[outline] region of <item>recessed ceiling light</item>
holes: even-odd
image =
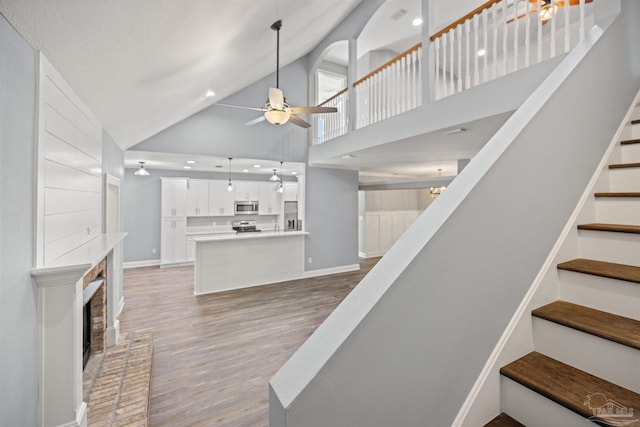
[[[244,174],[245,173],[248,173],[250,171],[247,169],[243,169]]]
[[[209,90],[205,93],[204,97],[207,98],[213,97],[215,96],[215,92],[211,91],[213,90]]]
[[[215,168],[223,168],[223,166],[221,165],[216,165]]]
[[[297,175],[297,172],[296,171],[292,171],[291,174],[292,175]]]
[[[196,162],[192,160],[188,160],[187,163],[190,164],[195,164]]]
[[[477,52],[477,56],[485,56],[486,54],[486,49],[479,49]]]
[[[256,164],[252,166],[255,168],[259,168],[262,166],[258,164]]]
[[[422,25],[423,21],[424,20],[420,17],[416,18],[412,21],[413,26],[417,26],[415,27]]]
[[[346,154],[342,156],[342,159],[349,159],[354,158],[357,156],[349,154]]]
[[[444,135],[449,135],[465,132],[468,130],[465,128],[456,128],[454,129],[453,129],[443,132]]]
[[[187,169],[191,169],[191,166],[185,166],[182,168]]]

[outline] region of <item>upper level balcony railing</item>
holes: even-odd
[[[585,37],[587,27],[592,24],[593,11],[586,6],[594,0],[490,0],[431,36],[429,40],[430,63],[428,73],[423,73],[423,52],[422,43],[417,44],[355,82],[349,90],[345,89],[321,105],[338,107],[338,113],[319,115],[316,119],[317,134],[314,143],[321,143],[349,132],[349,108],[355,108],[355,130],[416,108],[423,104],[423,92],[422,87],[424,76],[430,75],[429,92],[435,101],[568,52]]]

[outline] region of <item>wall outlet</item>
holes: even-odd
[[[312,264],[312,257],[309,257],[308,260],[308,264]]]
[[[156,248],[152,248],[152,254],[156,254],[157,250]]]

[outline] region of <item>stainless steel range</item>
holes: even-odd
[[[261,232],[261,230],[256,228],[256,220],[243,220],[241,221],[232,221],[232,229],[238,233],[255,232]]]

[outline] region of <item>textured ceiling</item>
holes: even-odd
[[[103,126],[122,148],[127,148],[260,79],[274,71],[276,36],[269,26],[280,18],[284,23],[281,33],[281,66],[306,54],[358,4],[361,0],[144,0],[0,0],[0,11],[35,49],[42,51],[100,120]],[[210,89],[216,92],[216,97],[205,99],[203,95]]]

